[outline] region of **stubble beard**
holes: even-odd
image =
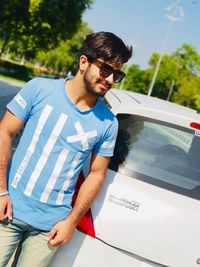
[[[92,83],[92,79],[89,77],[91,77],[90,73],[90,69],[88,68],[85,73],[83,77],[83,81],[84,81],[85,88],[88,94],[90,94],[90,95],[98,98],[99,97],[103,97],[105,95],[107,91],[105,92],[96,92],[94,88],[96,87],[94,86],[102,82],[102,79],[96,79],[96,81]]]

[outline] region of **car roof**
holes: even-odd
[[[191,122],[195,122],[200,123],[200,115],[197,111],[177,104],[164,100],[158,98],[137,93],[124,90],[115,89],[111,89],[106,95],[106,99],[114,113],[126,113],[135,114],[143,116],[149,117],[163,121],[164,121],[189,128],[191,128],[190,125]]]

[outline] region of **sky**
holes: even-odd
[[[127,45],[132,45],[134,49],[133,56],[129,61],[128,65],[137,64],[142,69],[148,68],[148,62],[153,52],[169,54],[176,50],[184,43],[191,44],[200,54],[200,0],[180,0],[181,11],[176,6],[177,0],[95,0],[90,9],[86,10],[83,15],[83,19],[94,32],[103,31],[109,31],[114,33],[120,37]],[[179,20],[172,20],[166,16],[176,17]]]

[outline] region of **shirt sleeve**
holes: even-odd
[[[33,100],[36,94],[37,88],[37,78],[31,80],[27,83],[25,85],[13,99],[8,103],[7,108],[10,111],[16,116],[22,120],[25,121],[27,121],[31,113]]]
[[[118,131],[118,122],[116,118],[114,118],[114,120],[111,124],[106,131],[104,135],[100,140],[95,146],[93,150],[94,153],[98,155],[111,157],[112,156],[113,156],[114,149],[117,135]]]

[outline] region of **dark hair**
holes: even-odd
[[[122,64],[128,61],[132,55],[132,46],[126,46],[122,40],[117,36],[114,34],[110,32],[98,32],[86,36],[86,38],[83,43],[78,53],[78,66],[79,64],[79,59],[81,55],[83,55],[87,56],[88,60],[91,62],[95,60],[96,59],[101,58],[105,61],[111,61],[116,62]]]

